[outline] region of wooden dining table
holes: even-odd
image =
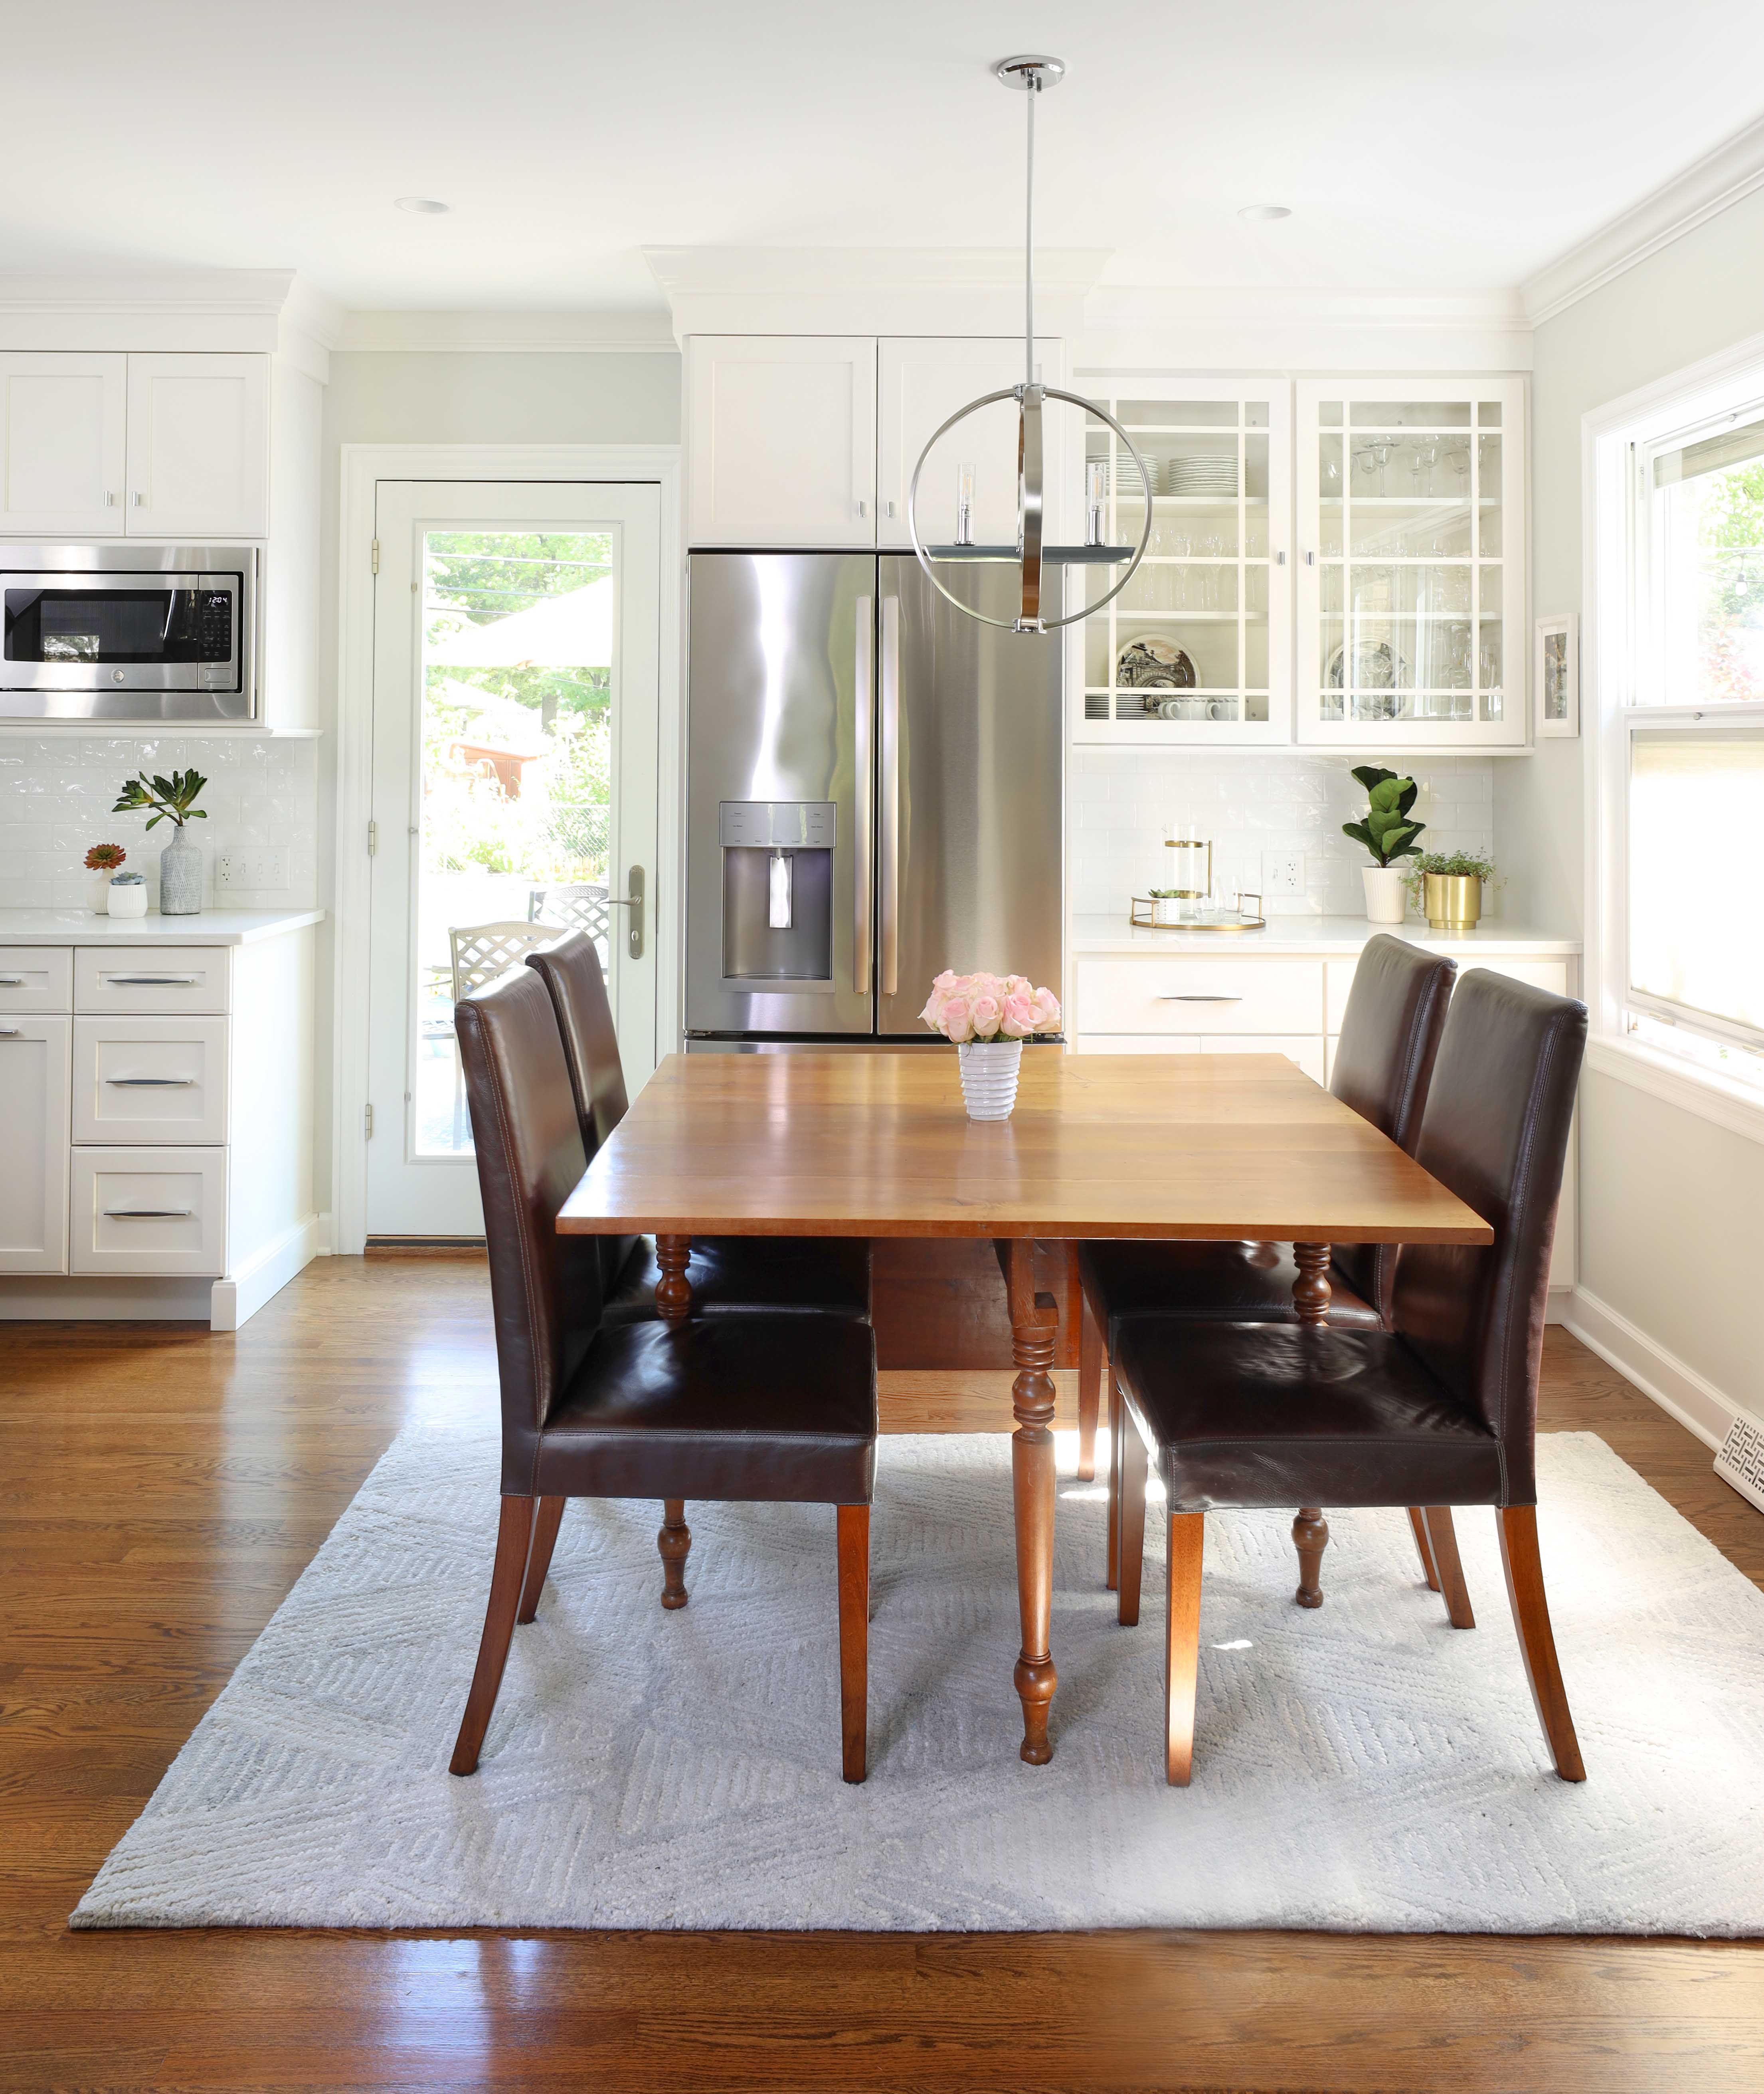
[[[1023,1713],[1023,1760],[1039,1766],[1053,1757],[1048,1724],[1058,1678],[1050,1644],[1055,1491],[1054,1360],[1060,1316],[1056,1297],[1035,1288],[1035,1249],[1102,1237],[1294,1243],[1295,1305],[1306,1323],[1327,1316],[1330,1245],[1349,1243],[1489,1244],[1489,1225],[1370,1123],[1277,1054],[1075,1055],[1049,1045],[1025,1051],[1017,1105],[1007,1121],[977,1123],[966,1118],[954,1054],[932,1050],[671,1055],[663,1062],[563,1205],[556,1225],[562,1234],[654,1234],[658,1245],[657,1310],[671,1320],[692,1314],[690,1246],[694,1236],[979,1237],[993,1240],[1006,1291],[1012,1339],[1013,1484],[1021,1644],[1013,1679]]]

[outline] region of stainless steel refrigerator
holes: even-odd
[[[935,975],[945,968],[1020,972],[1062,994],[1063,649],[1058,636],[1023,636],[976,623],[942,600],[910,554],[695,553],[689,560],[686,1029],[689,1051],[792,1044],[931,1041],[918,1016]],[[1006,619],[1015,611],[1015,567],[963,564],[960,584],[979,608]]]

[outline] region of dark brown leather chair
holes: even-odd
[[[472,1125],[489,1245],[502,1410],[502,1511],[489,1600],[477,1664],[450,1769],[460,1775],[475,1770],[516,1623],[533,1619],[568,1497],[653,1497],[663,1501],[663,1607],[686,1604],[684,1500],[823,1502],[836,1505],[844,1776],[854,1783],[865,1777],[869,1516],[877,1423],[873,1329],[858,1316],[797,1313],[611,1322],[604,1319],[597,1240],[557,1233],[556,1214],[587,1166],[575,1099],[550,995],[537,975],[518,968],[458,1001],[454,1014]]]
[[[1090,1241],[1080,1247],[1080,1268],[1084,1305],[1080,1340],[1079,1477],[1091,1476],[1101,1390],[1119,1318],[1129,1314],[1296,1323],[1293,1288],[1298,1275],[1290,1245]],[[1363,947],[1343,1019],[1329,1084],[1332,1093],[1411,1154],[1419,1133],[1455,975],[1455,962],[1379,933]],[[1341,1328],[1388,1328],[1397,1261],[1393,1245],[1335,1245],[1331,1256],[1329,1322]],[[1301,1562],[1300,1605],[1321,1605],[1320,1565],[1328,1533],[1319,1508],[1301,1508],[1293,1529]],[[1118,1406],[1111,1406],[1108,1587],[1116,1587],[1123,1422]]]
[[[1170,1506],[1166,1774],[1172,1783],[1187,1783],[1192,1764],[1204,1514],[1213,1508],[1283,1506],[1297,1501],[1427,1508],[1416,1523],[1425,1566],[1445,1594],[1453,1627],[1475,1627],[1448,1509],[1471,1504],[1497,1506],[1506,1582],[1533,1696],[1560,1777],[1578,1782],[1585,1775],[1553,1644],[1537,1548],[1534,1461],[1536,1404],[1549,1262],[1562,1167],[1588,1025],[1584,1006],[1479,970],[1466,975],[1453,997],[1415,1153],[1419,1162],[1493,1227],[1492,1246],[1406,1245],[1397,1266],[1392,1331],[1146,1316],[1121,1319],[1111,1369],[1128,1419],[1123,1479],[1119,1619],[1137,1620],[1148,1454],[1155,1451]]]
[[[694,1314],[809,1310],[868,1316],[871,1305],[871,1254],[867,1239],[693,1238],[689,1271]],[[574,931],[524,956],[550,991],[564,1047],[587,1152],[591,1158],[622,1120],[628,1105],[615,1030],[597,949],[587,936]],[[604,1239],[605,1319],[610,1323],[654,1317],[656,1285],[661,1275],[653,1237]]]

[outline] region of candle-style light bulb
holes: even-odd
[[[1104,542],[1105,510],[1106,497],[1106,467],[1102,460],[1091,460],[1086,465],[1086,545],[1099,545]]]
[[[973,511],[975,469],[972,462],[962,462],[958,465],[955,543],[964,546],[973,545]]]

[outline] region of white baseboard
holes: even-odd
[[[1572,1285],[1551,1286],[1547,1294],[1545,1319],[1546,1324],[1566,1324],[1575,1292]]]
[[[1565,1327],[1714,1451],[1720,1448],[1740,1407],[1707,1379],[1583,1286],[1577,1286],[1562,1321]]]
[[[215,1331],[235,1332],[319,1253],[324,1218],[314,1214],[297,1223],[267,1244],[235,1273],[212,1284],[209,1315],[211,1327]]]
[[[75,1275],[0,1277],[0,1320],[210,1321],[212,1282],[204,1278]]]

